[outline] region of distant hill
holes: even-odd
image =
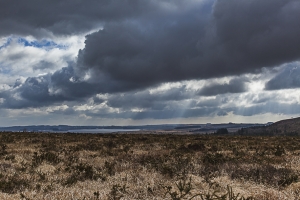
[[[198,133],[210,133],[215,132],[219,129],[226,128],[230,132],[234,132],[239,129],[247,127],[260,126],[264,126],[267,124],[253,124],[241,123],[237,124],[233,123],[229,123],[215,124],[208,123],[206,124],[165,124],[151,125],[129,126],[79,126],[57,125],[42,125],[22,126],[0,127],[0,131],[23,132],[78,132],[76,133],[83,132],[91,132],[89,131],[97,132],[97,130],[102,133],[101,129],[105,130],[106,129],[112,130],[108,132],[116,131],[125,130],[139,129],[137,130],[169,130],[184,131],[197,134]]]
[[[300,117],[296,118],[295,118],[283,120],[273,123],[274,124],[259,127],[255,127],[245,128],[238,131],[239,134],[246,135],[300,135]]]

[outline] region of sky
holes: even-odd
[[[300,0],[122,0],[0,0],[0,126],[27,125],[57,125],[61,124],[74,125],[127,125],[188,123],[189,124],[214,123],[265,123],[300,116]]]

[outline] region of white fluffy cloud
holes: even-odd
[[[63,67],[67,67],[69,62],[75,62],[77,54],[79,49],[84,47],[84,35],[79,36],[62,37],[58,38],[45,40],[51,44],[42,44],[46,42],[35,38],[31,37],[24,38],[16,36],[11,36],[2,38],[2,47],[0,50],[0,76],[4,77],[0,81],[3,84],[8,84],[13,85],[16,80],[19,79],[23,81],[28,77],[33,77],[55,72]]]

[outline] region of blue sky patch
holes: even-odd
[[[0,63],[0,74],[10,75],[9,74],[11,73],[11,69],[7,67],[6,68],[3,64],[2,66],[2,63]]]
[[[6,42],[1,46],[0,45],[0,50],[3,48],[7,47],[11,42],[12,40],[12,38],[7,38]]]
[[[18,41],[16,42],[25,46],[29,46],[37,48],[42,48],[47,50],[56,48],[61,49],[65,49],[69,46],[66,45],[58,44],[51,40],[45,40],[47,39],[39,40],[35,40],[31,41],[24,39],[26,38],[18,37],[8,37],[6,40],[6,42],[0,46],[0,50],[4,48],[5,48],[10,45],[10,44],[13,40]]]
[[[66,49],[67,47],[66,45],[62,45],[58,44],[53,41],[49,40],[45,40],[45,39],[38,41],[39,40],[29,41],[24,38],[20,38],[22,37],[18,38],[18,42],[19,44],[23,44],[25,46],[30,46],[38,48],[53,49],[53,48]]]

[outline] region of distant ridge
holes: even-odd
[[[143,130],[165,130],[169,131],[172,130],[179,131],[183,131],[195,133],[211,133],[216,131],[221,128],[231,129],[230,130],[232,133],[239,129],[248,127],[259,126],[264,126],[267,124],[257,124],[237,123],[239,124],[233,123],[229,123],[215,124],[208,123],[204,124],[167,124],[149,125],[127,126],[112,126],[114,125],[108,126],[80,126],[58,125],[42,125],[22,126],[0,127],[0,131],[23,132],[82,132],[91,131],[93,130],[101,132],[101,129],[107,129],[112,130],[121,129],[130,131],[130,129]]]
[[[261,127],[254,127],[243,129],[238,131],[238,133],[243,134],[248,134],[253,135],[251,134],[266,135],[300,135],[300,117],[296,117],[298,118],[287,119],[281,120],[270,125],[268,125]]]
[[[297,118],[287,119],[279,121],[273,124],[268,127],[267,126],[268,130],[272,131],[277,131],[279,133],[300,133],[300,117]]]

